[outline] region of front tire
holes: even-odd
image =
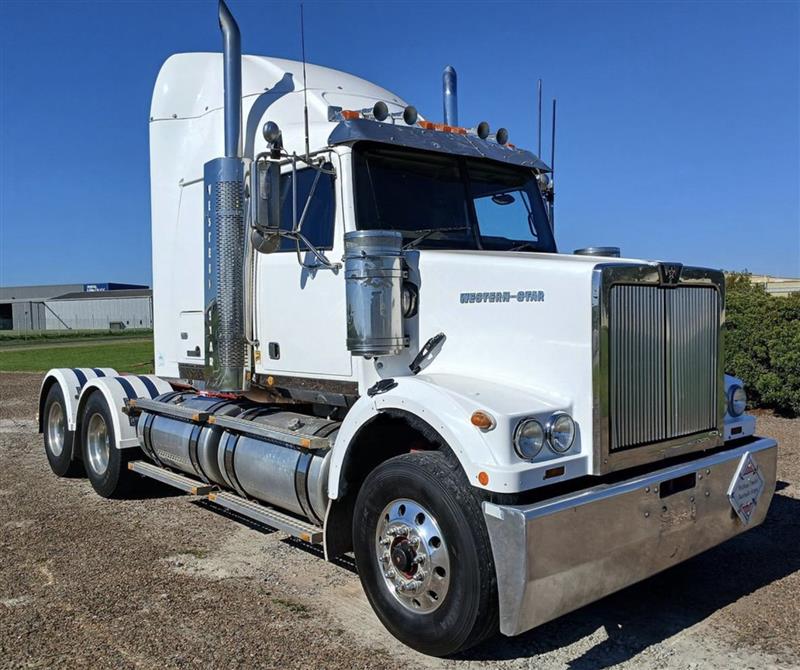
[[[454,466],[441,452],[418,452],[392,458],[379,466],[367,477],[357,497],[353,521],[354,550],[360,579],[371,605],[386,628],[403,643],[423,653],[435,656],[451,655],[475,645],[496,632],[498,619],[497,587],[491,548],[480,504],[458,465]]]
[[[66,405],[62,389],[58,383],[53,383],[50,388],[46,397],[43,409],[43,432],[45,451],[51,469],[58,477],[68,477],[79,476],[82,472],[81,463],[73,459],[74,431],[68,430]]]
[[[132,478],[127,466],[128,461],[131,460],[130,451],[116,448],[114,429],[110,411],[101,393],[95,392],[87,399],[81,424],[81,441],[83,460],[87,476],[93,488],[100,496],[108,498],[117,498],[126,496],[131,490]]]

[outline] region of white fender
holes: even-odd
[[[78,419],[76,423],[76,430],[80,429],[80,417],[87,399],[91,393],[98,391],[102,393],[110,410],[114,430],[115,442],[115,447],[120,449],[138,447],[139,441],[136,432],[135,424],[131,425],[129,417],[122,412],[126,399],[143,398],[151,399],[172,390],[171,384],[154,375],[132,375],[118,376],[114,375],[90,380],[84,386],[81,392],[77,407]]]
[[[544,423],[554,411],[565,411],[572,414],[570,403],[507,385],[455,375],[422,375],[396,378],[397,387],[371,397],[364,395],[350,409],[341,427],[332,450],[329,480],[329,497],[338,498],[342,481],[342,471],[348,450],[360,428],[384,411],[394,409],[411,413],[435,429],[457,457],[472,485],[496,492],[519,492],[579,475],[587,471],[589,455],[581,451],[580,426],[574,444],[566,454],[560,456],[544,447],[532,463],[518,458],[513,447],[513,432],[522,417],[533,417]],[[471,414],[477,410],[488,411],[497,423],[491,430],[482,431],[470,423]],[[545,477],[546,470],[564,465],[564,473],[556,477]],[[485,485],[478,477],[482,471],[489,477]]]
[[[75,431],[78,402],[82,389],[90,380],[117,375],[117,371],[111,368],[56,368],[48,371],[44,378],[40,387],[39,408],[39,433],[43,430],[43,420],[42,413],[46,393],[53,382],[58,383],[61,388],[66,405],[67,425],[69,431]]]

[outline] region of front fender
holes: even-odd
[[[579,437],[567,455],[556,457],[544,449],[534,462],[523,461],[515,455],[512,441],[513,431],[520,418],[530,416],[545,417],[558,410],[569,411],[570,405],[559,399],[548,398],[530,391],[484,380],[453,375],[423,375],[396,378],[397,386],[384,393],[362,396],[349,411],[341,427],[332,450],[329,480],[329,496],[336,500],[343,488],[343,471],[348,451],[360,429],[381,413],[391,409],[409,413],[426,423],[442,437],[459,461],[472,485],[491,491],[509,493],[530,489],[543,483],[546,469],[554,465],[564,465],[564,472],[560,477],[547,480],[547,484],[586,473],[586,456],[581,454]],[[482,431],[471,424],[470,417],[475,410],[489,411],[496,420],[496,425],[492,430]],[[486,484],[481,483],[477,477],[482,471],[489,477]]]

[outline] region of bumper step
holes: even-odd
[[[158,481],[193,495],[207,495],[216,489],[215,485],[206,484],[182,475],[173,472],[144,461],[132,461],[127,464],[129,469],[141,475]]]
[[[212,492],[208,494],[208,499],[216,504],[307,542],[314,544],[321,544],[323,540],[323,529],[319,527],[283,513],[274,508],[245,499],[232,493],[224,492]]]

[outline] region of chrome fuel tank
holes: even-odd
[[[154,461],[196,476],[208,482],[224,485],[225,481],[218,469],[217,451],[223,430],[210,424],[196,424],[169,417],[143,412],[139,418],[137,428],[143,450]],[[159,396],[156,400],[200,412],[234,416],[241,414],[247,407],[225,399],[197,395],[193,392],[174,392]]]
[[[327,485],[330,452],[299,449],[292,445],[269,441],[250,436],[226,432],[218,448],[218,469],[226,484],[245,497],[251,497],[297,514],[305,516],[319,523],[323,521],[328,500]],[[257,408],[244,413],[238,418],[307,435],[334,438],[341,422],[281,410],[276,408]]]

